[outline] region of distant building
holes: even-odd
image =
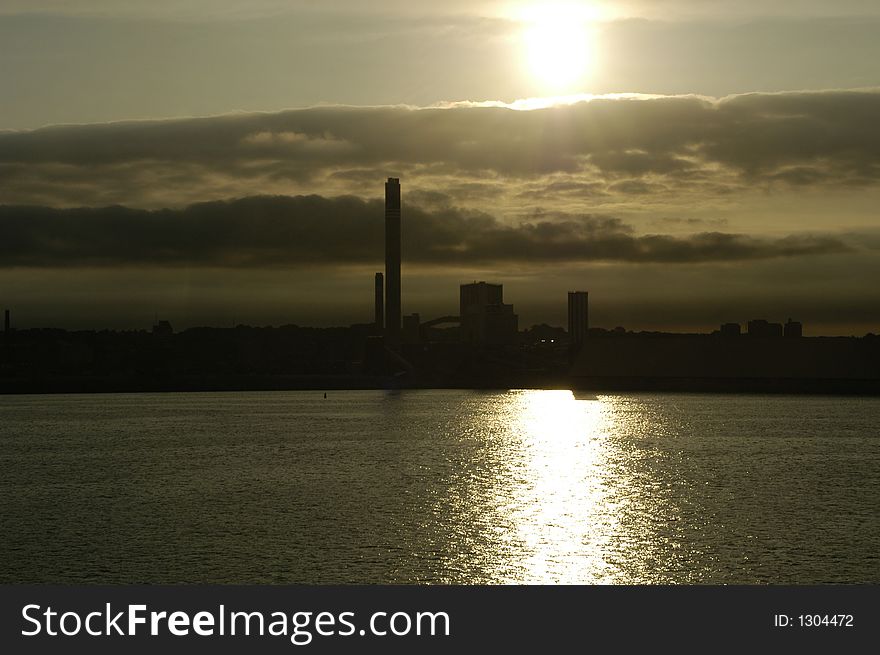
[[[513,310],[513,305],[503,303],[503,287],[499,284],[490,284],[482,281],[460,285],[460,316],[462,340],[466,342],[490,345],[499,345],[515,343],[518,338],[518,317]]]
[[[790,317],[784,326],[784,337],[789,338],[798,338],[802,337],[803,330],[802,323],[797,321],[793,321]]]
[[[372,375],[381,375],[385,373],[385,357],[384,340],[382,336],[378,335],[367,336],[365,341],[363,367],[365,373]]]
[[[169,321],[165,320],[159,320],[152,328],[152,335],[159,337],[165,337],[173,335],[173,329]]]
[[[381,334],[384,327],[384,285],[383,274],[378,271],[375,275],[374,287],[375,285],[375,293],[374,324],[377,334]]]
[[[587,334],[588,329],[588,292],[582,291],[576,291],[572,292],[568,292],[568,334],[571,346],[579,346],[583,341]]]
[[[492,284],[482,281],[460,285],[460,312],[463,316],[469,308],[503,304],[503,285],[499,284]]]
[[[402,316],[402,339],[404,343],[414,344],[420,342],[420,316],[418,313]]]
[[[728,337],[737,337],[741,336],[741,325],[738,323],[725,323],[720,326],[720,331],[721,336]]]
[[[765,338],[770,337],[775,338],[783,336],[783,327],[781,323],[770,323],[763,319],[756,319],[748,322],[748,337],[760,337]]]
[[[535,346],[552,347],[568,342],[568,332],[563,328],[542,323],[525,330],[520,335],[523,343]]]
[[[9,309],[5,309],[4,332],[8,334],[11,330],[11,314]]]

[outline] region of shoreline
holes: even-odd
[[[66,376],[38,378],[0,378],[0,395],[223,392],[268,391],[406,390],[450,389],[497,390],[520,389],[562,389],[577,392],[648,392],[734,394],[880,396],[880,379],[743,378],[625,377],[602,376],[514,375],[493,378],[419,379],[406,376],[394,377],[358,375],[233,375],[229,376],[182,376],[168,377],[124,376]]]

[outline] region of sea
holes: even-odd
[[[0,396],[0,583],[527,584],[805,584],[880,582],[880,397],[582,393],[565,390],[370,390]]]

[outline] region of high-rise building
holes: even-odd
[[[490,284],[483,281],[460,285],[460,321],[462,337],[465,342],[484,344],[514,344],[518,338],[518,317],[513,310],[513,305],[503,303],[503,287],[499,284]]]
[[[784,325],[783,335],[787,338],[798,338],[802,337],[803,331],[802,323],[798,321],[793,321],[790,317]]]
[[[381,334],[384,327],[384,284],[383,275],[380,271],[375,274],[375,307],[374,322],[377,333]]]
[[[478,308],[490,305],[497,305],[503,303],[503,286],[500,284],[493,284],[482,281],[476,282],[460,285],[460,314],[463,316],[468,313],[471,308]]]
[[[587,334],[588,326],[588,292],[582,291],[568,292],[568,333],[571,346],[578,346],[582,344]]]
[[[385,333],[391,343],[399,342],[401,323],[401,195],[399,178],[389,178],[385,184]]]

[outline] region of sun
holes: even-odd
[[[521,14],[524,24],[523,39],[526,64],[531,74],[544,92],[559,93],[569,93],[583,90],[581,85],[591,71],[594,61],[593,15],[588,6],[573,4],[543,4],[530,7]]]

